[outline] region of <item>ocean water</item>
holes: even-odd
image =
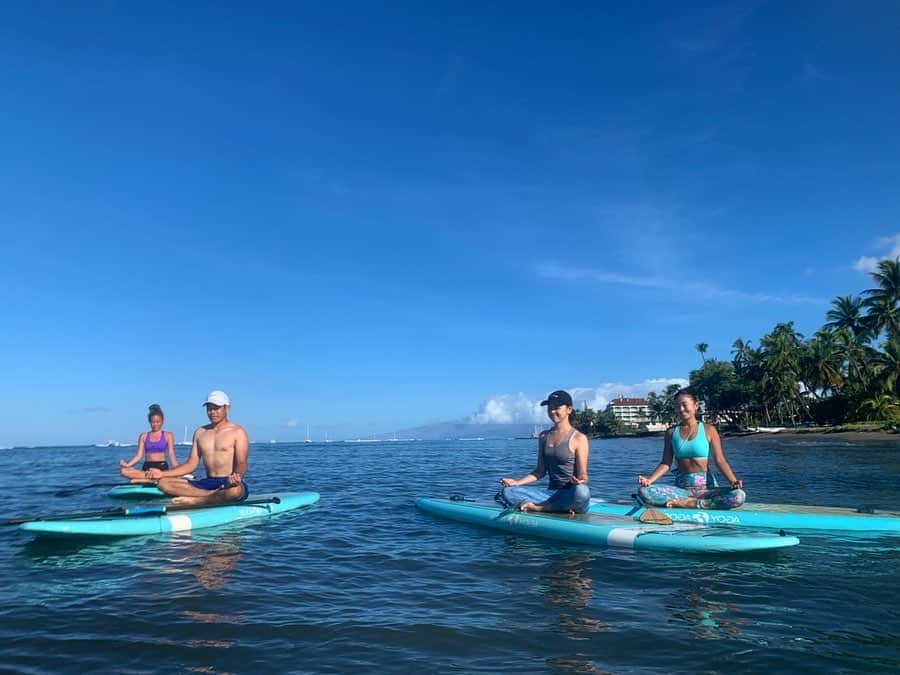
[[[254,493],[310,489],[322,493],[320,504],[308,510],[190,534],[136,538],[97,544],[45,543],[4,525],[0,537],[0,671],[23,673],[111,672],[124,673],[505,672],[528,673],[868,672],[900,672],[900,537],[868,539],[802,534],[800,547],[762,554],[710,557],[590,549],[513,536],[437,519],[417,511],[412,502],[417,495],[492,497],[501,475],[521,476],[533,467],[536,452],[533,440],[252,445],[248,479]],[[726,453],[752,500],[852,506],[900,507],[900,441],[848,442],[836,438],[776,437],[726,439]],[[88,488],[66,499],[54,493],[73,484],[115,482],[117,460],[134,449],[81,447],[0,450],[0,518],[112,507],[103,487]],[[589,463],[594,496],[628,497],[637,474],[651,471],[659,459],[661,440],[594,440]]]

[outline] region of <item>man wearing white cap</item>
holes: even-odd
[[[173,497],[172,504],[210,504],[245,500],[249,493],[244,477],[247,467],[249,441],[245,429],[227,419],[230,408],[230,400],[226,393],[220,390],[214,390],[209,393],[204,404],[210,423],[197,429],[194,433],[191,451],[185,462],[169,470],[150,469],[147,473],[147,478],[158,480],[158,489]],[[208,477],[189,481],[181,477],[194,471],[202,458]]]

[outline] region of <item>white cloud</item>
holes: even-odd
[[[571,282],[580,281],[588,281],[600,284],[611,284],[645,288],[671,290],[689,294],[696,298],[708,300],[713,299],[724,299],[748,302],[790,304],[828,304],[822,299],[797,295],[777,295],[754,293],[717,287],[711,284],[684,281],[660,277],[639,277],[595,270],[574,268],[551,263],[537,265],[536,270],[538,275],[545,278]]]
[[[880,257],[874,257],[862,256],[854,263],[853,268],[858,271],[866,273],[870,273],[875,271],[880,260],[890,259],[893,260],[900,256],[900,234],[881,238],[876,245],[877,249],[888,250],[885,254]]]
[[[520,392],[516,394],[503,394],[493,396],[483,402],[477,412],[471,415],[467,420],[472,423],[525,423],[530,424],[547,422],[546,409],[540,406],[540,401],[544,399],[544,395],[533,399]],[[604,383],[594,387],[572,387],[566,390],[572,395],[575,408],[582,408],[586,405],[595,410],[605,409],[610,400],[619,396],[634,397],[644,397],[651,391],[662,392],[669,384],[687,385],[688,381],[683,378],[652,378],[636,384],[612,383]]]
[[[470,416],[469,421],[473,423],[532,423],[542,420],[540,400],[535,401],[530,399],[523,393],[519,392],[518,394],[505,394],[493,396],[482,403],[480,408],[477,412]]]
[[[291,418],[283,425],[290,428],[297,427],[299,423],[298,419]]]

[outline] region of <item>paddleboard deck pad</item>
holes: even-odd
[[[659,512],[663,513],[676,522],[706,525],[720,525],[783,530],[787,531],[812,530],[847,531],[856,533],[873,532],[885,532],[900,533],[900,512],[867,507],[857,509],[834,507],[824,507],[783,504],[747,503],[739,508],[728,510],[716,510],[652,507]],[[605,502],[601,500],[592,500],[589,510],[590,514],[638,517],[647,507],[634,504]]]
[[[77,519],[59,518],[36,519],[19,525],[20,530],[42,537],[54,537],[61,538],[82,537],[93,538],[134,536],[188,531],[222,525],[242,520],[264,517],[311,505],[320,500],[317,492],[299,492],[274,495],[255,496],[247,502],[186,509],[182,507],[167,513],[139,513],[135,515],[124,515],[125,509],[112,510],[106,514]],[[147,506],[156,509],[167,508],[163,505],[156,504]],[[141,511],[137,506],[127,510]],[[271,501],[277,497],[278,501]]]
[[[111,488],[107,493],[108,496],[115,499],[128,500],[143,500],[160,499],[167,496],[154,485],[148,484],[124,484]]]
[[[639,523],[629,516],[592,513],[571,516],[564,514],[524,513],[505,509],[491,502],[427,497],[418,497],[415,504],[420,510],[443,518],[517,534],[551,539],[579,545],[704,554],[735,553],[785,548],[797,545],[800,541],[793,536],[684,523],[665,525]]]

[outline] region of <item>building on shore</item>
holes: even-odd
[[[643,398],[630,398],[621,396],[612,400],[607,406],[606,412],[613,414],[623,427],[629,429],[637,429],[643,425],[649,431],[662,431],[667,428],[667,424],[650,422],[650,410],[648,401]]]

